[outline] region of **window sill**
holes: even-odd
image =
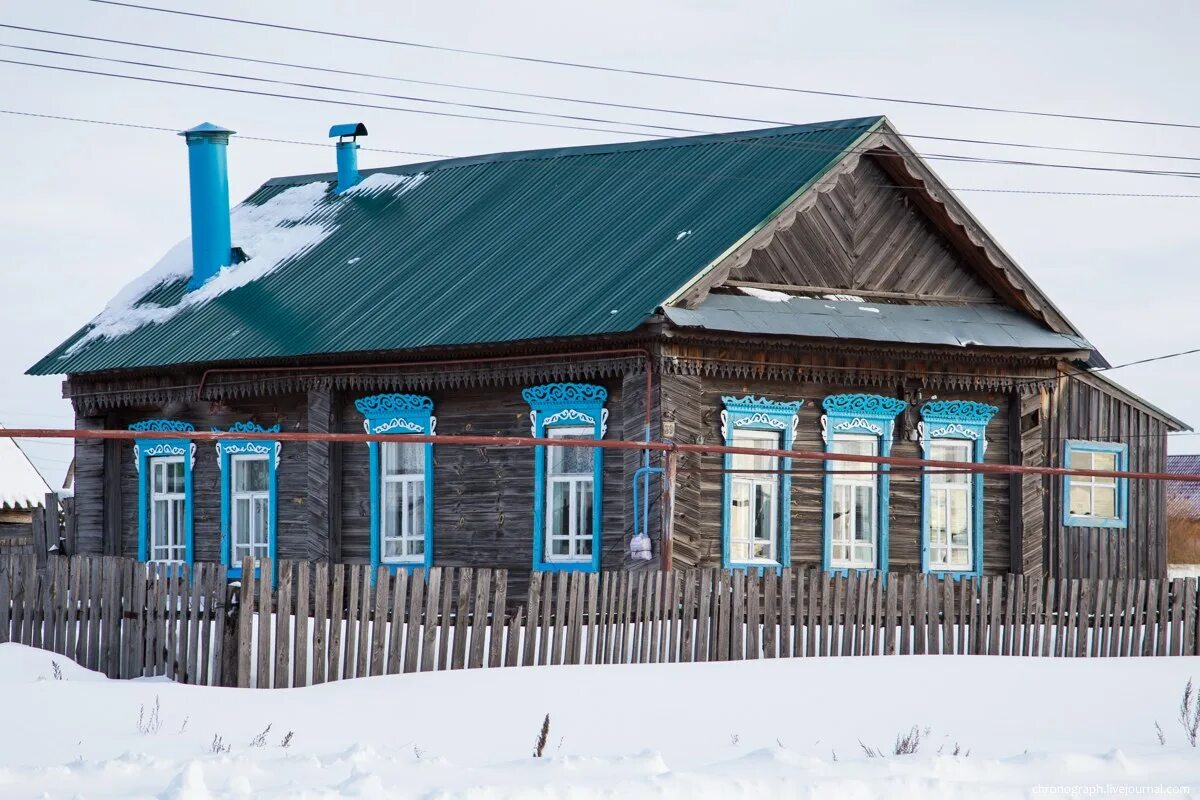
[[[1128,524],[1126,519],[1111,517],[1102,517],[1078,516],[1066,515],[1063,523],[1065,527],[1113,528],[1127,528]]]
[[[533,566],[534,571],[547,572],[568,572],[572,571],[591,572],[599,572],[599,564],[591,559],[586,560],[562,561],[544,561],[536,562]]]

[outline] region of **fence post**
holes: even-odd
[[[219,666],[220,678],[219,685],[223,687],[239,687],[239,627],[242,598],[240,583],[226,583],[224,606],[217,611],[224,615],[224,621],[220,651],[221,662]]]

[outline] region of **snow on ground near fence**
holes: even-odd
[[[1200,751],[1188,746],[1176,718],[1181,691],[1189,677],[1200,678],[1200,660],[1191,658],[1077,660],[939,656],[872,657],[658,665],[512,668],[369,678],[294,690],[237,690],[184,686],[157,679],[113,682],[48,652],[0,644],[0,682],[6,724],[0,730],[0,797],[172,798],[509,797],[729,798],[734,797],[1029,797],[1037,786],[1200,787]],[[896,735],[914,725],[928,729],[916,755],[867,758],[859,742],[890,752]],[[551,718],[545,759],[529,757],[545,714]],[[1159,746],[1154,722],[1161,724],[1168,743]],[[214,736],[231,749],[213,753]],[[259,748],[251,743],[270,724]]]

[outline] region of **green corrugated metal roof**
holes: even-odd
[[[658,141],[522,152],[448,160],[363,172],[426,177],[406,191],[335,196],[330,190],[308,217],[283,226],[311,221],[333,227],[333,233],[262,278],[114,338],[98,338],[73,349],[86,327],[31,368],[31,374],[77,373],[191,363],[260,359],[618,333],[634,330],[669,296],[822,175],[883,118],[868,118]],[[334,174],[273,179],[245,201],[258,207],[290,187],[335,179]],[[154,287],[140,302],[171,306],[183,297],[184,279]]]

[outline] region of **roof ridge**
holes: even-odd
[[[517,161],[551,159],[659,149],[670,149],[753,139],[765,139],[796,134],[846,130],[858,127],[867,128],[885,119],[883,114],[865,117],[842,119],[795,125],[784,125],[748,130],[697,134],[691,136],[509,151],[463,156],[360,170],[364,178],[376,173],[403,174],[460,168],[469,166]],[[274,177],[264,182],[263,187],[336,180],[337,172],[328,172]]]

